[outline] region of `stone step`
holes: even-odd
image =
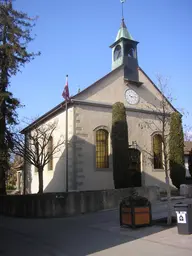
[[[172,195],[171,200],[182,200],[186,198],[183,196],[173,196]],[[160,201],[167,201],[167,197],[162,197],[161,196]]]

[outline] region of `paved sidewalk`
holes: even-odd
[[[32,219],[10,218],[0,216],[0,256],[13,256],[17,255],[22,256],[69,256],[100,255],[102,256],[107,255],[111,256],[116,255],[131,255],[135,256],[146,255],[150,256],[156,255],[167,256],[172,255],[179,256],[183,255],[188,256],[192,256],[192,236],[184,236],[178,235],[176,227],[168,229],[158,226],[147,227],[134,230],[125,228],[120,228],[119,223],[119,210],[112,210],[83,215],[69,218],[47,219]],[[153,218],[157,218],[166,216],[166,210],[167,206],[165,202],[160,202],[152,206],[153,214]],[[173,206],[176,202],[175,200],[172,204]]]
[[[152,255],[159,256],[182,256],[180,255],[191,256],[192,254],[192,236],[178,236],[176,228],[170,229],[155,233],[151,235],[128,242],[96,253],[90,254],[90,256],[115,256],[119,255],[124,256],[130,255],[137,256],[154,256]]]

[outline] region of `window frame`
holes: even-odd
[[[51,148],[50,152],[51,151],[53,151],[53,136],[50,136],[47,147],[47,152],[49,152],[50,146]],[[48,163],[47,164],[48,171],[53,171],[53,155],[51,155],[51,156]],[[51,142],[51,146],[50,145]]]
[[[110,136],[110,133],[108,127],[104,126],[98,126],[98,127],[94,129],[94,153],[93,151],[94,155],[94,169],[97,171],[112,171],[110,158],[111,152]],[[105,130],[107,132],[108,136],[108,140],[107,144],[108,148],[108,167],[104,168],[101,168],[97,167],[97,163],[96,160],[97,162],[96,153],[96,145],[97,147],[96,133],[100,130]]]
[[[163,157],[163,143],[160,144],[162,144],[161,147],[161,166],[160,166],[156,168],[155,165],[154,156],[155,158],[154,153],[154,140],[155,136],[161,136],[161,140],[163,139],[162,137],[162,133],[157,131],[158,132],[154,132],[152,135],[152,141],[151,139],[152,147],[152,167],[153,171],[164,171],[163,160],[164,162]]]
[[[119,44],[115,47],[113,54],[113,61],[116,61],[122,57],[122,46]],[[118,57],[116,57],[116,52],[117,52],[120,51],[121,53],[121,55]]]
[[[135,50],[132,46],[128,51],[127,55],[129,59],[130,58],[136,58],[135,55]]]

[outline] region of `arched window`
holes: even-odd
[[[117,45],[114,51],[114,61],[115,61],[122,56],[121,46],[119,45]]]
[[[133,48],[129,48],[131,49],[128,51],[128,57],[132,57],[131,58],[135,57],[134,54],[135,52]]]
[[[48,142],[48,154],[50,155],[49,158],[48,166],[48,170],[53,170],[53,154],[52,156],[53,148],[53,138],[51,135]]]
[[[96,131],[96,168],[107,168],[109,167],[109,163],[108,146],[108,138],[109,134],[108,131],[107,131],[103,129],[100,129]]]
[[[153,136],[153,153],[154,165],[154,169],[162,169],[163,167],[163,162],[162,141],[162,136],[159,134],[157,134]]]

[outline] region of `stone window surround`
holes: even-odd
[[[104,125],[99,125],[101,126],[98,126],[93,130],[94,134],[94,148],[93,146],[94,153],[93,151],[94,159],[93,157],[94,161],[94,170],[97,171],[103,171],[108,172],[113,170],[112,168],[112,164],[110,160],[110,156],[112,155],[112,151],[111,142],[110,135],[110,131],[109,127]],[[101,129],[106,130],[108,133],[108,149],[109,163],[109,167],[107,168],[96,168],[96,154],[95,150],[96,142],[96,131],[100,130]]]
[[[162,137],[162,132],[160,131],[156,131],[152,133],[151,136],[151,148],[152,150],[151,151],[153,156],[153,139],[155,135],[161,135]],[[165,171],[164,168],[159,169],[155,169],[154,167],[154,163],[152,163],[152,171],[155,172],[164,172]],[[164,163],[164,158],[162,155],[162,160]],[[162,152],[163,154],[163,150],[162,148]]]

